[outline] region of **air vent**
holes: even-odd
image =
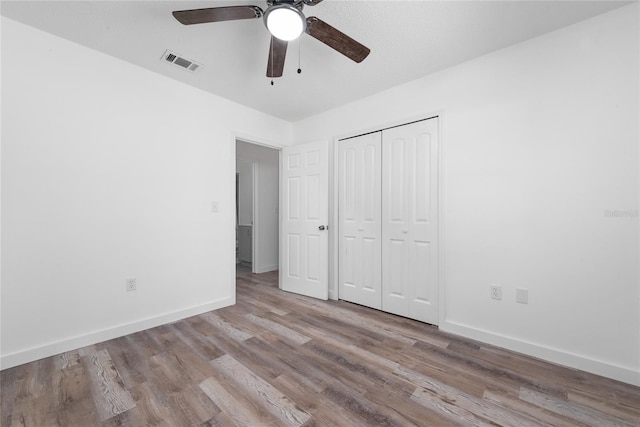
[[[202,64],[200,64],[168,50],[166,50],[162,56],[162,60],[176,65],[184,69],[194,72],[201,68]]]

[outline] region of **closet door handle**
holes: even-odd
[[[317,228],[321,231],[325,230],[326,227],[323,225],[321,225]]]

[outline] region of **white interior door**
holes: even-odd
[[[434,118],[383,131],[383,149],[384,163],[383,167],[382,214],[382,268],[383,274],[382,285],[383,293],[382,302],[383,310],[433,324],[438,324],[438,211],[437,207],[438,193],[438,119]]]
[[[281,186],[280,279],[280,286],[283,290],[322,299],[328,299],[328,145],[326,141],[285,147],[282,151]]]
[[[382,305],[381,286],[381,140],[382,136],[381,131],[340,141],[338,149],[339,167],[339,270],[338,274],[340,299],[375,308],[380,310]]]

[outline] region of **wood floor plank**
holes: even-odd
[[[90,380],[83,364],[79,363],[74,363],[61,370],[53,371],[52,378],[55,385],[53,398],[55,399],[57,411],[57,417],[60,421],[61,425],[97,425],[99,422],[99,416],[92,398],[91,393]]]
[[[301,345],[309,341],[311,339],[307,336],[299,333],[290,328],[287,327],[266,318],[258,316],[254,314],[248,314],[244,316],[254,323],[270,331],[286,340],[290,340],[296,344]]]
[[[55,369],[55,364],[52,358],[47,358],[25,365],[19,366],[16,370],[14,379],[15,383],[14,389],[15,399],[11,408],[11,418],[8,425],[12,426],[35,425],[61,425],[51,411],[55,404],[51,396],[53,392],[53,377],[45,375],[46,369]],[[2,399],[6,398],[3,394]]]
[[[232,338],[236,340],[241,342],[253,337],[253,335],[247,331],[238,328],[226,321],[215,313],[206,313],[203,315],[201,317],[222,331],[226,333]]]
[[[306,357],[304,358],[297,357],[299,353],[300,349],[295,349],[287,343],[279,340],[261,339],[253,339],[251,345],[252,351],[263,354],[268,354],[272,355],[271,363],[274,367],[274,373],[271,377],[275,380],[285,374],[292,376],[301,384],[305,385],[315,393],[320,393],[333,378],[324,371],[321,370],[317,363],[313,363],[311,359]],[[269,380],[269,376],[262,375],[263,379]]]
[[[78,350],[71,350],[73,351],[66,352],[54,357],[56,369],[64,369],[76,365],[80,363],[80,355]]]
[[[398,362],[393,361],[355,345],[350,340],[341,340],[334,337],[335,336],[319,329],[307,327],[304,329],[307,335],[315,339],[328,343],[344,352],[352,353],[358,357],[361,358],[374,365],[379,365],[382,367],[393,370],[398,366]]]
[[[172,425],[172,415],[170,409],[157,399],[152,389],[153,386],[148,382],[144,382],[137,385],[130,390],[131,395],[136,403],[136,408],[137,412],[134,416],[134,419],[138,419],[141,423],[143,422],[150,426],[164,427],[168,427]]]
[[[255,371],[260,373],[263,378],[274,378],[282,373],[278,364],[271,362],[271,355],[261,353],[255,349],[255,338],[251,338],[242,342],[237,341],[225,334],[220,334],[216,328],[208,322],[192,323],[195,329],[199,330],[203,333],[211,333],[216,335],[210,335],[206,338],[224,353],[231,355]],[[269,336],[270,332],[266,331],[264,335]]]
[[[490,363],[476,357],[477,351],[470,354],[468,350],[469,347],[460,346],[456,349],[443,349],[439,347],[423,343],[416,343],[415,347],[422,350],[426,354],[433,360],[439,360],[444,364],[450,364],[456,361],[456,369],[466,373],[466,375],[474,376],[476,373],[482,377],[484,382],[491,382],[495,385],[497,381],[519,387],[525,385],[530,388],[541,391],[548,394],[553,394],[562,398],[566,398],[566,391],[565,387],[556,387],[553,382],[543,381],[539,378],[525,371],[520,370],[516,371],[508,369],[503,366],[496,363]]]
[[[190,378],[185,369],[185,365],[172,353],[168,352],[163,352],[150,358],[150,366],[154,375],[154,379],[161,385],[163,390],[170,392],[172,394],[182,391],[188,384]]]
[[[234,380],[248,394],[253,395],[256,400],[262,400],[268,411],[281,421],[282,425],[297,427],[305,423],[310,418],[309,414],[304,411],[299,409],[296,404],[274,387],[259,377],[229,355],[225,355],[211,362],[214,366],[226,375],[230,379]]]
[[[592,393],[586,393],[581,390],[580,391],[570,392],[568,394],[568,400],[586,407],[590,407],[624,420],[638,420],[638,424],[640,424],[640,402],[636,402],[635,407],[622,404],[614,400],[604,400],[600,397]]]
[[[578,427],[580,424],[556,413],[539,409],[541,408],[524,401],[519,398],[519,390],[516,394],[511,390],[500,390],[492,387],[486,390],[482,398],[488,401],[507,410],[529,415],[530,419],[533,419],[539,426],[554,427]]]
[[[269,301],[261,300],[257,300],[253,298],[245,296],[239,296],[238,299],[248,303],[257,309],[267,312],[272,312],[280,316],[285,316],[291,312],[288,310],[284,310],[276,305],[278,303],[270,303]]]
[[[335,369],[342,377],[365,386],[366,391],[378,387],[386,387],[394,393],[405,395],[407,398],[413,392],[415,386],[401,377],[395,374],[395,371],[381,369],[365,362],[356,355],[350,355],[328,345],[322,345],[313,342],[309,342],[304,346],[326,360],[325,365],[340,367]]]
[[[224,413],[236,426],[246,426],[277,425],[277,421],[272,415],[265,411],[261,405],[249,399],[233,384],[229,383],[226,378],[217,378],[211,377],[203,381],[199,386],[203,391]]]
[[[166,352],[152,357],[151,359],[169,357],[170,359],[170,370],[174,369],[187,376],[181,380],[184,384],[188,378],[192,383],[198,383],[208,377],[210,368],[208,364],[209,358],[207,353],[203,354],[198,351],[193,351],[192,343],[175,325],[171,325],[170,333],[163,334],[163,342],[165,345]]]
[[[362,421],[358,424],[372,426],[410,426],[414,424],[409,421],[396,411],[386,406],[381,405],[368,399],[363,395],[353,393],[348,389],[337,383],[329,386],[321,394],[336,405],[343,408]]]
[[[16,382],[17,384],[16,374],[18,370],[18,367],[10,369],[7,369],[0,372],[0,426],[5,426],[10,425],[14,406],[15,406],[15,399],[12,397],[16,396]]]
[[[216,414],[211,418],[205,422],[200,425],[200,427],[240,427],[233,420],[233,419],[223,412],[221,412]]]
[[[444,396],[435,395],[429,391],[424,389],[418,389],[411,397],[411,399],[426,407],[439,412],[448,417],[452,421],[460,422],[463,426],[486,427],[494,425],[502,425],[497,423],[493,423],[489,420],[449,401],[443,399]]]
[[[145,360],[136,353],[135,347],[128,346],[127,337],[120,337],[100,344],[95,347],[106,350],[109,354],[114,365],[118,367],[118,372],[127,390],[136,384],[145,381],[149,374],[147,364],[141,362]]]
[[[185,403],[195,415],[199,421],[198,425],[203,423],[213,417],[221,411],[209,398],[200,387],[195,384],[192,384],[182,392],[180,397],[184,400]]]
[[[0,376],[1,426],[111,427],[116,426],[306,426],[465,426],[480,425],[564,427],[587,426],[640,426],[640,388],[439,331],[436,327],[342,301],[323,301],[279,291],[277,271],[263,274],[242,273],[237,279],[236,305],[1,371]]]
[[[419,387],[411,397],[418,402],[430,408],[440,410],[446,414],[467,415],[469,420],[482,425],[490,420],[504,426],[526,426],[533,427],[539,424],[520,414],[499,407],[491,402],[463,392],[456,388],[437,380],[430,378],[412,370],[401,367],[395,370],[401,376]]]
[[[632,423],[602,412],[596,409],[583,406],[566,401],[532,390],[521,388],[520,398],[526,402],[533,403],[540,407],[575,420],[586,426],[614,426],[627,427],[638,426],[637,422]]]
[[[124,412],[134,407],[135,403],[128,391],[126,390],[117,370],[114,365],[107,350],[101,350],[96,352],[88,354],[82,357],[85,369],[88,373],[90,381],[90,385],[92,394],[100,420],[104,421],[114,416]]]

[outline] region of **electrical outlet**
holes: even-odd
[[[136,289],[136,278],[128,278],[130,279],[126,279],[126,291],[135,291]]]
[[[502,300],[502,286],[492,285],[490,287],[490,295],[492,299],[501,300]]]
[[[528,304],[528,289],[522,288],[516,288],[516,301],[517,303]]]

